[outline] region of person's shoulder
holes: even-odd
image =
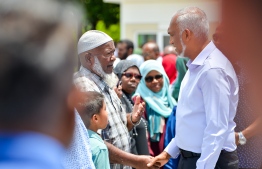
[[[178,57],[174,54],[167,54],[166,56],[162,57],[163,61],[170,60],[176,60],[177,58]]]
[[[164,56],[162,60],[162,62],[163,66],[165,64],[176,64],[176,59],[177,61],[176,56],[177,55],[171,54],[167,54],[169,55]]]
[[[90,138],[90,145],[92,153],[93,154],[99,154],[104,151],[108,151],[108,150],[104,142],[98,141],[98,140],[94,138]]]
[[[210,55],[207,60],[208,64],[210,67],[210,69],[214,69],[213,68],[217,69],[221,69],[225,70],[228,66],[229,65],[231,65],[230,61],[228,59],[221,51],[216,48]]]
[[[74,73],[73,78],[75,80],[83,78],[90,79],[89,76],[90,78],[91,73],[89,72],[85,72],[85,71],[80,69],[80,70]]]
[[[88,129],[89,138],[90,140],[90,144],[92,148],[92,152],[94,149],[94,151],[98,151],[103,149],[107,149],[107,148],[104,142],[100,136],[101,135],[99,135],[93,131],[92,131]]]
[[[93,79],[91,78],[92,74],[87,72],[79,71],[75,73],[73,79],[74,84],[81,90],[86,91],[92,91],[96,90],[97,92],[97,86]]]

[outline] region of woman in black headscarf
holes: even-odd
[[[126,110],[126,112],[132,112],[134,103],[132,99],[132,96],[136,89],[142,77],[139,70],[138,66],[133,62],[128,60],[121,60],[116,66],[114,69],[114,73],[118,76],[120,83],[118,84],[122,84],[122,93],[123,91],[122,97],[120,97],[121,103],[122,101],[123,106]],[[135,126],[131,133],[132,140],[131,141],[131,151],[133,154],[144,155],[149,155],[149,151],[148,149],[146,133],[147,133],[146,121],[142,117],[141,119],[141,123],[137,126]]]

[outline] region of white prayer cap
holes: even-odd
[[[78,42],[78,54],[82,53],[86,51],[90,50],[102,45],[103,44],[113,40],[110,36],[103,32],[96,30],[92,30],[85,32],[80,38]]]

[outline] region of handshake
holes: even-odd
[[[155,157],[147,156],[145,156],[141,155],[140,157],[142,161],[141,161],[142,163],[137,164],[140,165],[135,168],[137,169],[146,169],[144,168],[153,169],[157,169],[161,167],[165,164],[167,163],[171,156],[168,153],[164,151],[162,153]],[[146,164],[146,166],[144,165],[142,164]]]

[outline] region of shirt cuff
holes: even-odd
[[[177,158],[179,156],[180,152],[180,151],[175,142],[175,138],[174,137],[164,150],[165,151],[173,158]]]

